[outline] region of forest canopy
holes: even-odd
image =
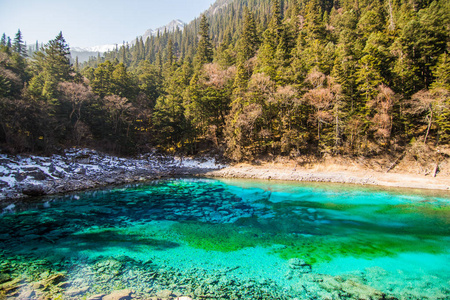
[[[70,54],[70,49],[62,33],[32,53],[26,47],[20,29],[13,40],[3,34],[0,44],[0,143],[2,150],[10,152],[53,152],[65,147],[84,146],[122,154],[145,152],[157,148],[165,151],[192,154],[208,151],[223,154],[236,161],[247,160],[266,154],[296,156],[304,154],[356,155],[369,156],[400,153],[411,144],[446,145],[450,142],[450,2],[443,0],[341,0],[239,0],[229,1],[219,0],[199,18],[187,25],[183,31],[164,32],[143,41],[141,37],[80,65]]]

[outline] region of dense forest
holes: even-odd
[[[163,32],[144,41],[139,39],[81,64],[70,56],[69,47],[61,33],[32,54],[26,49],[20,29],[13,40],[3,34],[0,47],[0,145],[4,152],[53,152],[65,147],[84,146],[122,154],[145,152],[155,148],[174,153],[198,154],[207,151],[223,154],[236,161],[249,160],[262,155],[350,155],[370,157],[387,154],[396,155],[417,143],[432,146],[449,144],[450,138],[450,1],[442,0],[219,0],[199,18],[187,25],[183,31]]]

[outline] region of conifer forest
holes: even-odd
[[[118,45],[116,49],[82,63],[70,55],[69,43],[61,32],[36,51],[28,52],[21,30],[12,38],[2,35],[0,49],[0,148],[9,153],[50,153],[72,146],[89,147],[124,155],[129,155],[157,149],[171,153],[198,154],[209,152],[223,155],[235,161],[246,161],[265,155],[297,156],[305,154],[374,157],[380,155],[398,155],[416,143],[432,147],[449,144],[450,138],[450,0],[219,0],[208,10],[181,30],[160,33],[145,40],[138,38],[131,43]]]

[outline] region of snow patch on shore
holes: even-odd
[[[205,158],[199,159],[167,156],[154,153],[143,154],[135,158],[125,158],[113,156],[89,149],[67,148],[62,155],[55,154],[50,157],[34,156],[24,156],[20,155],[12,156],[0,154],[0,199],[17,198],[22,197],[30,189],[35,192],[39,190],[46,194],[65,192],[111,184],[116,184],[153,179],[158,176],[176,173],[179,170],[196,170],[200,169],[209,170],[216,170],[227,166],[219,163],[213,158]]]

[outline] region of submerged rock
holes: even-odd
[[[165,289],[167,290],[163,290],[156,293],[157,297],[164,298],[168,298],[173,296],[173,294],[171,290],[169,290]]]
[[[357,300],[362,299],[372,300],[385,299],[385,294],[378,290],[374,288],[364,284],[351,280],[345,280],[338,276],[333,277],[328,275],[322,275],[323,281],[319,283],[322,288],[329,292],[337,292],[341,295],[345,295],[345,299],[353,299]]]
[[[308,273],[312,272],[312,267],[311,265],[306,263],[303,259],[295,258],[293,258],[288,261],[289,268],[301,273]]]
[[[89,290],[89,287],[87,286],[79,288],[73,288],[66,291],[65,293],[68,297],[72,297],[76,296],[83,295]]]
[[[87,298],[86,300],[102,300],[105,295],[106,297],[106,294],[95,294],[97,295],[93,295]]]
[[[125,289],[123,290],[118,290],[114,291],[108,295],[105,296],[101,299],[104,300],[128,300],[133,298],[131,297],[132,291],[129,289]]]

